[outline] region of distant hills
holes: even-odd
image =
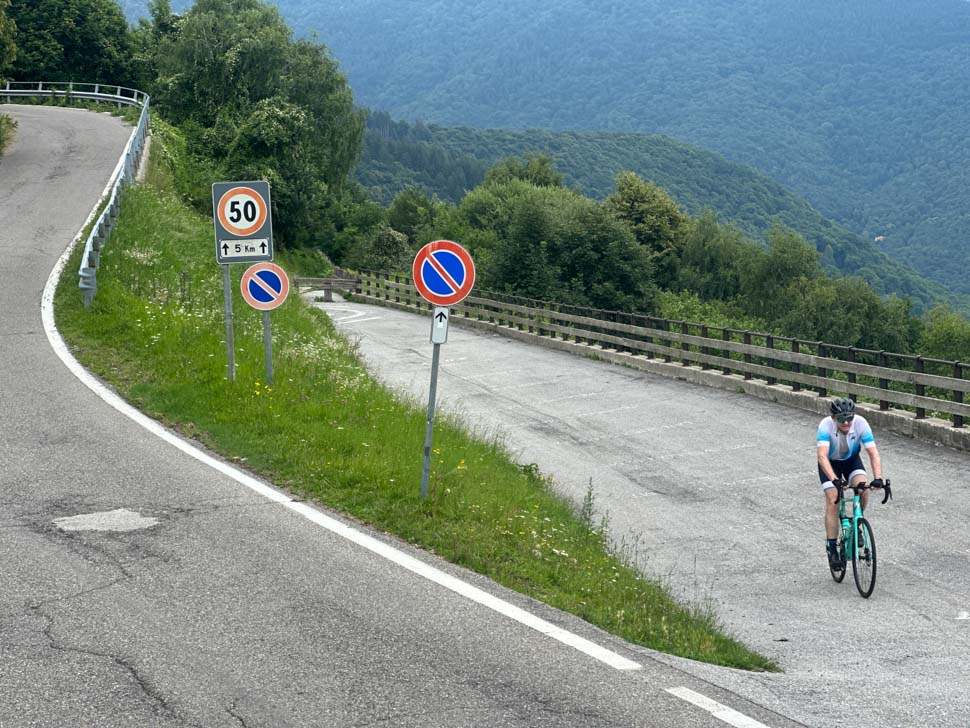
[[[808,200],[814,208],[879,248],[956,291],[970,294],[970,143],[970,4],[962,0],[856,0],[852,2],[783,0],[563,0],[552,5],[534,0],[492,0],[472,5],[458,0],[359,0],[323,4],[314,0],[277,0],[279,9],[298,34],[314,34],[333,51],[362,106],[389,111],[395,119],[480,128],[640,131],[667,135],[721,153],[726,159],[754,167]],[[121,0],[130,18],[145,12],[143,0]],[[173,8],[183,9],[191,3],[173,0]],[[576,172],[578,180],[597,171]]]
[[[819,211],[953,289],[970,294],[970,132],[970,4],[962,0],[818,0],[560,0],[553,4],[536,0],[495,0],[471,4],[458,0],[362,0],[332,4],[310,0],[279,0],[278,7],[298,33],[313,33],[332,50],[349,78],[358,102],[399,118],[453,126],[641,131],[668,135],[719,152],[729,159],[755,167],[806,198]]]
[[[719,155],[660,135],[608,132],[570,132],[490,130],[394,122],[387,114],[377,113],[369,117],[362,159],[357,168],[357,178],[373,198],[387,205],[399,190],[410,184],[448,201],[459,203],[463,192],[478,184],[491,164],[504,157],[543,153],[553,158],[567,185],[600,200],[613,191],[616,173],[630,170],[666,189],[693,216],[708,208],[716,212],[721,222],[731,222],[754,239],[763,239],[772,226],[778,222],[800,233],[819,250],[823,265],[832,272],[860,275],[881,292],[910,295],[919,311],[938,301],[946,300],[963,311],[970,311],[967,299],[950,294],[943,285],[928,280],[883,253],[871,242],[825,218],[802,199],[754,168],[730,162]]]

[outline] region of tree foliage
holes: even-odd
[[[807,199],[820,212],[900,260],[956,290],[970,294],[970,232],[970,197],[965,192],[970,149],[966,142],[966,120],[970,115],[970,5],[965,0],[834,2],[791,0],[619,0],[607,3],[562,0],[551,15],[542,3],[493,0],[470,13],[453,0],[361,0],[325,4],[312,0],[278,0],[281,9],[300,32],[319,32],[341,57],[362,103],[405,119],[422,119],[433,124],[490,129],[525,129],[641,131],[668,135],[723,154],[727,159],[754,167]],[[634,166],[626,166],[666,188],[686,206],[689,202],[682,191]],[[806,230],[798,229],[814,245],[817,241]]]
[[[486,184],[499,184],[516,179],[523,180],[540,187],[564,187],[563,175],[555,169],[554,162],[551,156],[543,154],[532,152],[527,154],[525,160],[512,157],[502,159],[489,169],[484,180]]]
[[[477,129],[396,122],[386,113],[370,114],[365,144],[356,175],[373,199],[386,204],[405,186],[415,185],[428,194],[457,204],[466,192],[485,180],[486,164],[499,164],[506,158],[527,159],[531,154],[549,157],[565,184],[599,200],[614,193],[617,176],[629,170],[667,192],[686,212],[699,216],[711,210],[719,220],[735,224],[744,235],[766,242],[770,230],[778,224],[794,230],[817,248],[824,268],[830,273],[861,276],[880,293],[911,297],[917,311],[926,310],[941,301],[970,312],[970,296],[962,301],[941,285],[928,280],[880,251],[875,244],[822,217],[820,213],[799,197],[755,169],[729,161],[715,153],[654,134],[603,132]]]
[[[667,192],[651,182],[647,183],[633,172],[623,172],[617,178],[615,192],[606,199],[606,209],[630,228],[636,240],[649,254],[658,284],[666,289],[676,281],[679,262],[683,252],[684,239],[688,228],[689,219]]]
[[[656,290],[648,251],[638,244],[629,228],[601,204],[563,187],[538,186],[526,180],[515,178],[482,185],[466,195],[459,209],[461,220],[471,242],[471,250],[477,261],[481,255],[482,287],[534,298],[614,310],[635,311],[652,311],[655,305]]]
[[[16,25],[9,13],[10,0],[0,0],[0,79],[2,79],[16,57],[16,46],[15,39]]]
[[[154,87],[158,109],[188,130],[191,151],[212,161],[216,174],[227,178],[264,178],[272,183],[274,226],[283,245],[309,245],[316,242],[318,231],[325,228],[326,196],[338,193],[358,157],[364,117],[355,109],[350,89],[325,47],[306,40],[295,41],[276,8],[258,0],[200,0],[182,17],[174,20],[165,1],[153,5],[153,23],[140,28],[146,68],[158,69]]]
[[[17,52],[11,68],[11,76],[17,80],[69,81],[131,85],[132,57],[127,22],[116,0],[11,0],[7,15],[16,25],[15,41]]]

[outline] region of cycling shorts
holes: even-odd
[[[830,460],[830,463],[837,477],[851,483],[853,477],[857,475],[866,476],[866,471],[861,458],[861,452],[857,452],[856,454],[845,460]],[[823,490],[832,487],[828,477],[819,464],[818,471]]]

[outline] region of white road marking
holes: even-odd
[[[956,618],[958,620],[970,620],[970,612],[961,610]]]
[[[82,367],[70,353],[55,324],[53,310],[53,299],[57,283],[73,248],[80,238],[80,231],[52,269],[42,296],[42,321],[50,344],[60,359],[77,378],[108,404],[158,437],[190,456],[228,476],[266,498],[282,505],[340,536],[392,562],[471,600],[584,653],[618,670],[640,670],[641,665],[534,615],[427,564],[328,516],[306,504],[297,502],[263,482],[206,454],[128,404]]]
[[[666,688],[666,691],[709,712],[716,718],[737,728],[768,728],[765,725],[741,713],[719,703],[686,687]]]

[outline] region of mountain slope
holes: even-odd
[[[818,210],[952,288],[970,293],[970,194],[970,154],[966,119],[970,117],[970,4],[962,0],[867,0],[809,3],[793,0],[564,0],[552,5],[534,0],[496,0],[471,6],[458,0],[356,0],[352,3],[319,3],[308,0],[279,0],[278,6],[297,32],[314,33],[335,52],[352,85],[358,102],[405,119],[476,127],[629,130],[663,133],[720,152],[729,159],[752,165],[808,199]]]
[[[731,162],[717,154],[658,135],[609,132],[553,132],[541,130],[488,130],[390,122],[384,113],[369,118],[363,157],[357,168],[357,177],[375,199],[386,204],[404,185],[413,184],[452,202],[459,202],[462,192],[480,182],[487,167],[501,158],[539,152],[552,156],[567,185],[597,199],[612,193],[617,172],[630,170],[666,189],[692,216],[711,208],[722,222],[732,222],[752,238],[763,238],[773,225],[780,223],[796,231],[816,246],[826,267],[833,272],[861,275],[880,292],[911,296],[918,311],[936,302],[945,301],[970,312],[968,302],[950,294],[942,285],[929,281],[878,250],[872,243],[823,217],[802,199],[753,168]]]

